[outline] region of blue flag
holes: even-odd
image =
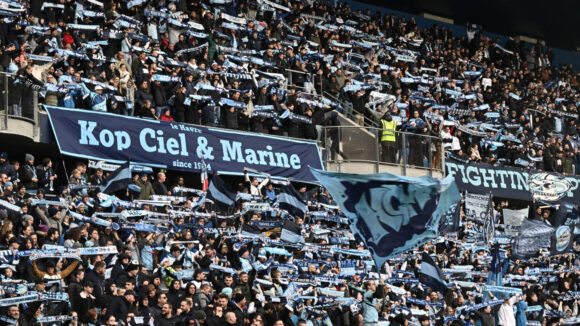
[[[567,203],[561,202],[558,211],[557,211],[554,219],[555,223],[555,231],[552,235],[551,240],[551,245],[550,249],[552,255],[557,255],[573,251],[573,246],[574,242],[578,242],[580,239],[580,218],[578,212],[578,206]]]
[[[132,180],[131,168],[129,162],[127,162],[120,166],[106,179],[101,187],[101,191],[105,193],[110,194],[128,187]]]
[[[427,253],[423,252],[421,265],[419,271],[419,278],[420,282],[429,287],[445,295],[447,288],[447,284],[444,279],[444,276],[442,272],[433,260]]]
[[[432,239],[436,238],[440,220],[451,205],[461,199],[459,192],[453,178],[437,179],[427,176],[416,178],[399,176],[387,173],[370,175],[345,174],[311,169],[312,174],[317,178],[330,193],[349,220],[351,230],[360,236],[369,249],[378,269],[389,258],[422,245]]]
[[[278,197],[279,208],[288,211],[291,215],[296,216],[302,216],[308,211],[308,207],[303,201],[299,192],[290,184],[281,187]]]
[[[493,255],[491,265],[487,282],[488,285],[503,286],[503,281],[502,264],[499,251],[499,245],[497,242],[494,247]]]
[[[461,207],[460,207],[462,203],[458,202],[451,205],[451,206],[443,216],[440,221],[439,230],[441,234],[453,233],[459,231],[459,224]]]
[[[488,273],[488,278],[486,284],[493,286],[503,286],[503,268],[500,256],[499,249],[499,242],[494,245],[492,260],[489,272]],[[486,302],[491,300],[486,290],[484,293],[484,297],[483,301]],[[504,294],[496,292],[492,294],[497,298],[501,298]]]
[[[209,185],[207,198],[214,200],[217,204],[227,209],[232,206],[233,206],[235,197],[236,195],[226,183],[216,174],[214,174],[211,181]]]
[[[305,241],[301,235],[301,226],[295,222],[293,221],[288,220],[284,220],[283,227],[282,227],[280,239],[286,241],[294,243],[303,242]]]
[[[541,247],[547,243],[549,244],[550,238],[555,229],[541,221],[525,219],[520,229],[518,237],[514,241],[512,245],[512,253],[515,258],[526,259],[533,257],[538,252]]]
[[[495,219],[493,207],[492,196],[490,192],[488,199],[488,204],[483,222],[482,230],[483,240],[485,244],[489,244],[493,239],[495,232]]]

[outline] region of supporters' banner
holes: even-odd
[[[467,163],[461,162],[452,158],[447,158],[445,163],[447,174],[455,177],[456,183],[460,190],[476,193],[491,193],[495,197],[532,201],[532,189],[536,197],[546,201],[554,201],[560,199],[560,201],[576,202],[580,201],[580,178],[576,176],[559,177],[548,173],[537,171],[538,172],[518,168],[493,166],[488,164]]]
[[[475,222],[482,223],[485,221],[488,207],[488,195],[480,195],[476,194],[468,193],[466,197],[465,204],[465,212],[468,220],[477,221]]]
[[[580,218],[578,208],[579,206],[566,203],[562,204],[556,213],[554,220],[556,226],[565,225],[569,225],[580,224]]]
[[[526,208],[518,210],[507,209],[503,209],[504,229],[505,234],[511,236],[517,236],[520,228],[524,220],[528,215],[529,208]]]
[[[519,235],[515,240],[512,246],[512,249],[514,257],[523,259],[531,257],[537,253],[542,246],[542,244],[546,242],[554,231],[554,229],[546,224],[540,221],[525,219],[520,229]]]
[[[0,307],[4,307],[13,305],[17,305],[31,302],[38,301],[39,299],[39,295],[37,294],[29,294],[31,295],[27,295],[10,298],[0,299]]]
[[[554,255],[561,254],[569,252],[573,250],[574,233],[580,232],[579,226],[577,225],[567,226],[569,225],[562,225],[557,227],[551,238],[551,254]]]
[[[419,278],[422,283],[444,294],[447,289],[447,284],[445,281],[443,274],[437,265],[433,260],[427,253],[423,252],[421,265],[419,271]]]
[[[467,315],[472,311],[478,310],[485,307],[498,305],[504,303],[504,300],[491,300],[493,301],[489,301],[482,303],[473,305],[469,305],[460,307],[460,310],[462,307],[461,314],[463,315]]]
[[[201,156],[206,161],[208,172],[217,171],[240,172],[245,166],[272,175],[307,181],[314,181],[312,174],[306,167],[323,168],[317,143],[225,130],[193,126],[179,123],[170,123],[152,120],[147,120],[99,112],[45,106],[61,153],[73,156],[116,163],[126,162],[129,157],[133,163],[161,168],[194,172],[201,171]]]
[[[551,238],[551,254],[554,255],[568,252],[572,250],[574,241],[579,242],[580,240],[580,218],[578,214],[578,206],[566,203],[560,205],[554,219],[556,228]]]
[[[452,205],[442,217],[440,223],[439,228],[439,232],[443,234],[456,232],[459,230],[460,208],[460,201]]]
[[[33,261],[38,259],[51,258],[70,258],[80,260],[80,256],[77,250],[67,248],[63,248],[63,250],[55,249],[47,249],[37,250],[33,252],[30,256],[30,260]]]
[[[307,205],[302,201],[300,193],[290,184],[281,187],[280,192],[278,196],[278,201],[280,209],[285,209],[291,214],[295,216],[303,216],[308,210]]]
[[[285,220],[282,229],[280,239],[286,241],[294,243],[300,242],[304,242],[304,238],[301,235],[301,226],[295,222],[289,220]]]
[[[77,317],[70,315],[59,315],[57,316],[45,316],[36,318],[36,323],[50,323],[63,322],[73,320],[77,319],[75,318]]]
[[[493,207],[492,197],[491,194],[488,197],[488,203],[485,214],[485,218],[483,222],[482,229],[483,240],[485,244],[489,244],[492,241],[495,234],[495,215]]]
[[[235,194],[227,184],[216,174],[214,174],[208,188],[208,197],[216,202],[216,203],[221,205],[223,209],[227,209],[234,204]]]
[[[115,246],[91,247],[75,248],[75,249],[54,245],[48,245],[48,244],[43,247],[47,250],[54,250],[62,252],[66,251],[70,251],[82,256],[87,255],[100,255],[117,254],[118,252]]]
[[[552,173],[540,172],[531,174],[529,182],[532,198],[538,201],[554,202],[558,201],[567,195],[573,184],[566,178],[560,175],[554,174]]]
[[[500,293],[517,294],[522,294],[522,290],[518,288],[506,287],[501,286],[485,285],[484,287],[484,291],[496,292]]]
[[[371,175],[344,174],[317,170],[312,170],[315,176],[330,193],[337,202],[343,212],[349,219],[351,230],[358,234],[367,245],[375,262],[376,266],[382,266],[387,259],[423,244],[437,236],[440,219],[452,204],[460,200],[460,195],[452,178],[436,179],[427,176],[419,178],[410,178],[387,173]]]

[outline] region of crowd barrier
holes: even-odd
[[[406,167],[426,170],[430,176],[436,171],[444,174],[444,152],[442,140],[438,136],[399,131],[395,131],[395,142],[381,142],[384,130],[380,128],[352,126],[340,126],[332,127],[323,127],[323,134],[322,145],[325,150],[324,160],[329,163],[370,163],[375,165],[374,172],[379,174],[381,165],[401,166],[404,176]]]

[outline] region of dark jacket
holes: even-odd
[[[165,184],[159,182],[155,182],[152,186],[153,187],[153,191],[155,194],[156,195],[167,195],[168,190]]]
[[[167,318],[163,316],[161,316],[155,319],[155,326],[173,326],[176,324],[176,320],[175,317]]]
[[[104,285],[104,278],[100,276],[93,270],[88,270],[85,274],[83,281],[91,281],[95,286],[94,285],[93,295],[98,298],[102,296],[103,295],[105,290]]]
[[[92,321],[87,317],[87,312],[92,309],[96,306],[95,300],[96,301],[95,297],[91,295],[87,296],[82,292],[75,295],[73,305],[73,310],[77,312],[79,317],[80,321],[84,323],[88,323]]]
[[[159,86],[153,85],[151,88],[151,92],[154,99],[154,105],[157,107],[167,106],[168,104],[167,102],[165,89],[161,86]]]
[[[34,173],[35,169],[34,166],[31,166],[27,164],[23,164],[19,170],[21,184],[25,186],[28,189],[37,189],[37,183],[32,181],[33,176],[34,178]]]
[[[481,321],[481,325],[484,326],[493,326],[495,325],[495,321],[493,316],[491,314],[483,312],[477,311],[475,311],[475,314],[477,318]]]
[[[144,104],[146,100],[149,100],[152,104],[152,106],[155,106],[155,103],[154,98],[152,94],[147,92],[141,88],[139,89],[138,89],[135,95],[135,103],[138,108],[139,108]]]
[[[122,321],[126,320],[129,306],[129,304],[125,298],[120,296],[116,296],[112,298],[107,307],[107,316],[109,316],[113,315],[118,320],[122,320]]]

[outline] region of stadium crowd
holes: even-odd
[[[33,155],[27,154],[25,165],[15,174],[5,174],[6,156],[4,152],[0,157],[0,175],[2,224],[0,243],[7,250],[0,251],[2,279],[1,322],[7,325],[31,325],[37,323],[76,325],[375,325],[426,325],[497,325],[565,325],[578,325],[579,276],[577,245],[571,253],[553,256],[545,248],[529,259],[512,258],[509,242],[501,242],[501,259],[492,264],[491,246],[480,242],[481,228],[461,215],[462,226],[457,233],[442,235],[427,244],[391,259],[378,271],[360,239],[348,230],[348,223],[326,190],[298,185],[297,195],[305,204],[306,210],[283,206],[280,194],[287,183],[264,176],[251,179],[246,171],[244,180],[236,185],[235,204],[223,205],[213,193],[187,187],[181,175],[171,183],[161,171],[153,178],[146,169],[133,173],[132,184],[112,194],[101,191],[108,173],[99,168],[88,174],[86,163],[78,162],[69,178],[69,187],[57,186],[50,158],[35,168]],[[429,253],[444,272],[448,283],[447,288],[435,290],[417,279],[423,253]],[[489,298],[485,286],[492,265],[499,266],[504,284],[519,293]],[[25,299],[37,293],[53,293],[62,297]],[[495,236],[506,239],[498,229]]]
[[[422,165],[429,150],[440,158],[440,148],[422,146],[388,129],[440,136],[446,151],[456,159],[541,169],[570,175],[578,173],[578,76],[570,66],[553,67],[550,51],[537,44],[528,48],[515,37],[503,46],[477,32],[460,38],[437,26],[420,30],[412,19],[351,11],[347,5],[291,1],[150,1],[110,2],[65,0],[58,2],[4,2],[0,11],[0,68],[16,74],[9,87],[9,113],[27,116],[33,109],[32,92],[40,93],[44,104],[310,139],[322,139],[322,126],[339,126],[336,110],[354,118],[360,124],[378,125],[386,130],[381,136],[384,162],[395,162],[405,142],[412,165]],[[265,176],[231,185],[237,193],[235,204],[225,207],[201,191],[184,184],[184,177],[169,181],[163,172],[133,171],[133,185],[112,195],[102,191],[108,172],[79,162],[67,177],[55,174],[52,160],[28,154],[22,160],[0,153],[0,170],[1,258],[0,324],[27,325],[38,323],[76,325],[387,325],[484,325],[578,325],[579,278],[578,247],[571,253],[555,256],[544,250],[528,260],[512,258],[509,244],[502,243],[502,272],[505,284],[522,290],[520,294],[490,301],[484,288],[493,257],[491,246],[481,244],[477,224],[467,221],[462,207],[460,232],[440,237],[377,268],[326,190],[299,185],[299,192],[308,207],[306,212],[281,209],[278,201],[281,189],[288,185]],[[429,253],[444,272],[450,288],[439,292],[417,280],[423,251]],[[295,223],[291,237],[286,224],[289,220]]]
[[[383,127],[382,120],[389,114],[396,122],[397,131],[411,132],[403,152],[402,134],[395,136],[395,144],[384,144],[383,161],[401,161],[401,154],[411,151],[407,160],[411,165],[440,167],[441,149],[414,134],[441,136],[446,147],[462,159],[542,169],[567,174],[578,174],[578,87],[580,79],[572,66],[553,67],[551,50],[539,44],[528,46],[516,37],[510,38],[505,46],[475,30],[458,39],[450,30],[436,26],[420,29],[414,21],[370,12],[352,12],[347,5],[334,6],[326,3],[218,2],[196,3],[184,1],[151,3],[138,0],[125,3],[84,3],[73,1],[51,3],[9,6],[1,19],[1,68],[18,76],[8,96],[11,113],[22,114],[33,110],[30,93],[35,90],[40,92],[46,105],[98,110],[150,118],[311,139],[324,139],[323,126],[339,126],[336,114],[326,114],[336,108],[360,123]],[[435,160],[424,163],[431,150]],[[393,154],[392,147],[398,147],[399,157]],[[338,145],[331,152],[334,160]],[[330,132],[326,136],[341,139]]]

